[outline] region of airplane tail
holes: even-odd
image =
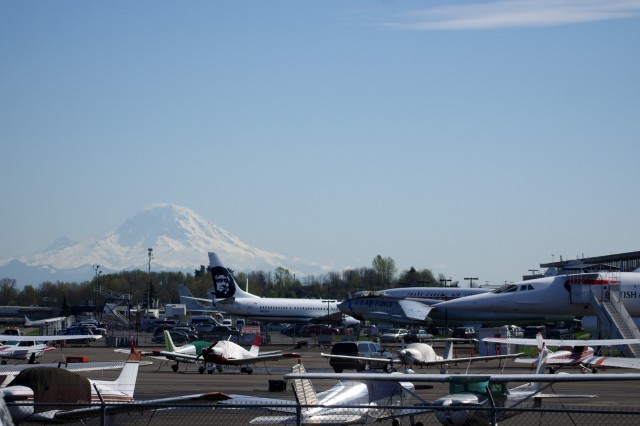
[[[442,357],[444,359],[453,359],[453,349],[454,341],[450,340],[448,340],[445,347],[445,350]]]
[[[134,391],[137,379],[137,375],[140,361],[142,356],[141,351],[135,350],[133,344],[131,346],[131,351],[119,376],[115,381],[111,381],[91,380],[91,383],[96,387],[98,392],[108,389],[120,392],[125,396],[133,400]]]
[[[310,380],[308,379],[293,379],[293,385],[296,398],[299,404],[304,405],[319,405],[317,394]],[[292,369],[293,373],[305,373],[306,371],[304,367],[300,361],[298,361],[298,364],[294,365]],[[302,410],[306,410],[304,411],[311,409],[308,407]]]
[[[215,304],[215,299],[223,299],[231,297],[259,297],[244,291],[238,286],[233,277],[223,265],[216,253],[208,252],[209,260],[213,283],[213,288],[211,292],[214,297],[212,297]]]
[[[174,352],[178,351],[172,339],[168,330],[163,331],[164,336],[164,340],[165,346],[166,351],[170,352]]]
[[[259,354],[261,339],[260,335],[259,334],[255,336],[254,340],[249,352],[253,355],[256,356]]]

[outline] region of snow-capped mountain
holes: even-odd
[[[30,283],[36,285],[45,280],[82,281],[92,279],[95,264],[104,272],[137,269],[147,270],[149,260],[148,248],[152,248],[152,270],[174,270],[191,272],[208,263],[207,252],[216,251],[226,265],[238,271],[251,270],[272,270],[280,266],[299,274],[320,274],[328,271],[328,267],[270,252],[253,247],[229,232],[196,214],[193,210],[171,204],[153,204],[101,236],[84,242],[75,243],[63,237],[59,238],[42,252],[0,262],[0,277],[16,278],[19,286]]]

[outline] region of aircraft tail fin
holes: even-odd
[[[170,352],[174,352],[178,351],[174,343],[168,330],[164,330],[163,335],[164,333],[164,339],[165,347],[166,351]]]
[[[454,341],[450,340],[448,341],[447,341],[443,355],[443,359],[453,359],[453,349]]]
[[[317,394],[313,386],[313,385],[309,379],[294,379],[293,384],[295,395],[297,400],[299,404],[304,405],[319,405]],[[306,371],[302,363],[299,360],[296,365],[294,365],[292,369],[293,373],[305,373]],[[304,411],[311,409],[308,407],[303,409]]]
[[[215,305],[215,299],[225,299],[231,297],[258,297],[242,290],[240,286],[238,286],[228,269],[224,267],[216,253],[208,252],[209,257],[210,269],[213,281],[213,288],[211,292],[213,297],[212,298]]]
[[[546,364],[548,353],[549,353],[546,347],[546,345],[540,333],[538,333],[536,337],[538,341],[539,355],[537,362],[537,366],[536,369],[535,374],[543,374],[545,371]],[[534,385],[539,388],[542,388],[545,384],[538,382]]]
[[[131,351],[119,376],[114,382],[114,389],[119,391],[132,398],[133,398],[134,391],[137,379],[137,375],[141,358],[141,352],[134,349],[132,344]]]
[[[257,356],[259,353],[261,341],[261,338],[259,334],[255,336],[253,343],[250,349],[250,353],[253,355]]]

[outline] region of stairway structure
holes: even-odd
[[[93,291],[105,297],[105,305],[103,310],[103,314],[111,317],[115,321],[119,322],[127,328],[131,325],[129,319],[118,312],[117,307],[123,304],[126,304],[128,309],[131,299],[131,294],[123,294],[101,286],[96,286]]]

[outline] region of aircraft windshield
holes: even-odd
[[[486,394],[487,388],[489,385],[489,377],[483,376],[470,377],[451,377],[449,381],[450,385],[450,394],[469,392],[479,394]]]
[[[507,284],[502,286],[497,289],[491,292],[497,294],[502,293],[513,292],[517,291],[518,287],[517,285],[511,284]]]

